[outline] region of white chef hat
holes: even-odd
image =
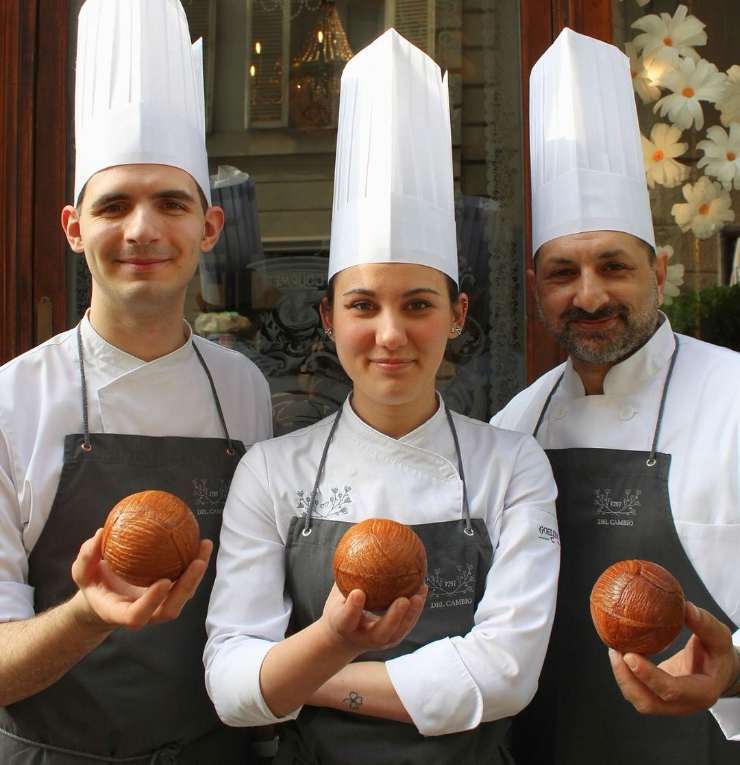
[[[343,269],[362,263],[402,262],[420,264],[438,269],[457,282],[458,274],[448,87],[437,64],[392,28],[348,61],[342,76],[335,174],[329,269],[329,278]]]
[[[640,140],[640,134],[628,58],[615,47],[565,28],[532,69],[530,80],[530,139],[533,253],[543,244],[557,237],[582,232],[604,230],[627,232],[654,247],[654,236]]]
[[[75,203],[90,177],[104,168],[127,164],[164,164],[182,169],[192,176],[210,204],[210,192],[205,137],[202,49],[201,40],[191,47],[187,18],[179,0],[87,0],[79,12],[75,101],[76,144]]]

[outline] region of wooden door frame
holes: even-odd
[[[68,74],[69,0],[6,0],[0,4],[0,68],[4,84],[0,97],[0,185],[0,364],[5,362],[66,327],[66,244],[59,230],[59,214],[66,198],[68,175],[67,148],[71,122],[68,105]]]
[[[525,201],[524,242],[525,269],[532,269],[531,211],[528,118],[529,90],[529,74],[533,65],[566,25],[578,32],[609,42],[612,38],[611,0],[520,0],[520,8],[523,135],[522,151]],[[526,297],[526,337],[527,383],[531,382],[564,360],[564,354],[537,317],[535,299],[527,278]]]

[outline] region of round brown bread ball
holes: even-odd
[[[132,494],[119,501],[108,514],[103,530],[102,555],[112,570],[129,583],[141,586],[147,586],[163,578],[175,581],[199,553],[200,537],[198,522],[188,506],[176,496],[165,491],[149,490]]]
[[[388,519],[374,518],[360,522],[348,529],[338,543],[333,556],[333,572],[339,590],[346,596],[354,589],[361,589],[366,595],[365,609],[373,611],[386,609],[398,597],[409,597],[415,594],[424,581],[427,569],[426,552],[421,540],[408,526]]]
[[[616,563],[606,569],[594,584],[590,597],[590,609],[593,622],[599,636],[606,645],[622,653],[654,654],[663,650],[676,638],[684,622],[685,602],[683,591],[677,580],[663,567],[653,562],[641,560],[625,560]]]

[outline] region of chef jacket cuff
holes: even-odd
[[[483,700],[480,690],[450,640],[445,638],[426,645],[411,653],[386,662],[386,668],[393,686],[403,705],[420,733],[425,736],[435,736],[473,729],[482,722]]]
[[[723,733],[728,740],[740,741],[740,697],[734,698],[720,699],[710,710],[717,721]],[[740,650],[740,629],[732,635],[733,642],[736,648]]]
[[[261,665],[266,655],[275,643],[268,641],[251,639],[229,649],[223,647],[221,655],[214,657],[206,675],[208,690],[217,713],[222,721],[227,725],[238,727],[270,725],[276,723],[295,719],[301,711],[302,706],[283,717],[276,717],[269,708],[262,694],[259,681]]]
[[[714,716],[723,733],[728,740],[740,741],[740,698],[730,698],[726,699],[720,699],[710,710]]]
[[[35,615],[34,608],[34,588],[27,584],[18,582],[7,581],[0,583],[0,622],[17,621],[31,618]]]

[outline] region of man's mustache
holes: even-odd
[[[561,320],[568,323],[580,321],[595,321],[613,317],[617,317],[626,318],[628,314],[627,308],[623,305],[609,305],[603,307],[596,311],[591,313],[575,307],[568,309],[561,314]]]

